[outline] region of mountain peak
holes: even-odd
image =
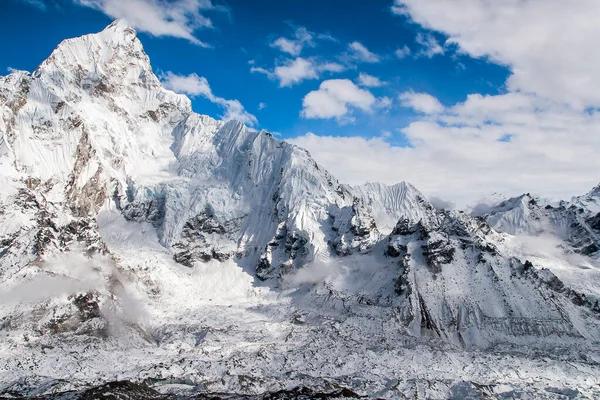
[[[122,19],[116,19],[103,30],[105,31],[124,32],[128,30],[133,31],[135,34],[135,30],[128,24],[126,20]]]
[[[590,196],[596,197],[600,197],[600,184],[599,184],[593,188],[587,195]]]
[[[142,44],[137,37],[136,31],[123,20],[116,20],[100,32],[65,40],[58,45],[49,58],[45,60],[35,72],[34,76],[45,76],[54,81],[56,85],[62,86],[67,82],[74,83],[78,86],[87,81],[97,81],[105,77],[124,83],[136,81],[142,76],[152,75],[152,70],[149,59],[143,48]],[[159,79],[151,79],[157,82]]]

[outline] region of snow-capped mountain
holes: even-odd
[[[600,188],[553,208],[526,195],[503,202],[478,218],[460,211],[438,210],[409,182],[390,186],[374,183],[353,187],[340,183],[304,150],[235,121],[219,121],[192,111],[190,99],[162,87],[134,30],[118,20],[102,32],[64,41],[32,74],[18,70],[0,79],[0,350],[0,394],[35,395],[82,389],[116,380],[152,383],[160,392],[253,394],[306,387],[315,392],[357,393],[368,397],[461,398],[460,394],[496,396],[551,396],[571,390],[591,397],[599,394],[600,279],[597,266],[600,208]],[[556,239],[551,257],[519,242],[521,236],[536,237],[551,232]],[[516,374],[515,363],[528,366]]]
[[[562,201],[556,206],[545,203],[527,194],[504,201],[492,208],[490,212],[485,217],[488,223],[496,230],[514,235],[554,235],[562,241],[569,251],[597,258],[600,254],[600,189],[596,187],[586,195],[572,198],[571,202]]]

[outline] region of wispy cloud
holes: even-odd
[[[340,64],[333,62],[324,61],[317,58],[308,58],[296,57],[298,58],[285,60],[282,64],[277,66],[272,71],[262,67],[253,67],[249,70],[254,73],[260,73],[265,75],[271,79],[278,81],[280,87],[289,87],[300,83],[305,80],[318,79],[324,72],[335,73],[342,72],[346,67]]]
[[[46,10],[48,6],[44,0],[16,0],[19,2],[24,3],[28,5],[32,6],[41,10],[44,11]]]
[[[385,85],[387,83],[382,81],[378,78],[374,76],[364,73],[360,72],[358,79],[358,83],[362,86],[369,87],[380,87]]]
[[[400,59],[405,58],[411,55],[411,50],[408,46],[404,45],[403,47],[397,49],[394,53],[396,57]]]
[[[444,55],[445,51],[444,47],[441,46],[437,40],[433,35],[429,34],[418,33],[416,37],[415,41],[423,47],[418,53],[418,55],[427,57],[431,58],[437,55]]]
[[[185,94],[191,97],[196,97],[201,96],[218,105],[225,109],[225,114],[221,117],[225,120],[238,120],[250,126],[255,126],[258,122],[255,116],[247,112],[239,100],[230,100],[220,97],[214,95],[206,78],[193,73],[189,75],[179,75],[169,71],[160,77],[165,87],[179,93]]]
[[[378,63],[382,60],[380,56],[372,52],[364,45],[358,41],[354,41],[348,45],[348,57],[352,60],[360,62],[371,63]]]
[[[314,47],[315,43],[314,39],[315,35],[314,33],[310,32],[304,27],[297,27],[294,33],[294,37],[290,39],[284,37],[280,37],[273,41],[270,46],[278,49],[283,52],[287,53],[293,56],[299,56],[305,46]]]
[[[185,39],[197,45],[210,47],[195,36],[195,31],[201,28],[213,28],[213,22],[206,14],[213,11],[228,12],[223,6],[214,6],[211,0],[126,0],[72,0],[77,4],[98,10],[112,18],[123,19],[135,29],[156,36],[170,36]]]

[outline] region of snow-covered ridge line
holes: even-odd
[[[374,183],[353,187],[343,184],[312,159],[307,151],[236,121],[225,122],[192,112],[190,99],[162,87],[134,30],[118,20],[100,33],[65,40],[33,74],[17,71],[0,79],[0,392],[23,394],[69,391],[118,379],[199,385],[206,392],[254,394],[308,385],[316,390],[348,387],[361,395],[391,398],[423,392],[421,397],[442,398],[454,390],[483,390],[485,394],[510,392],[507,386],[532,396],[565,384],[552,368],[563,369],[574,386],[592,396],[597,393],[598,362],[600,275],[595,265],[600,228],[599,189],[552,208],[527,196],[509,200],[477,218],[460,211],[436,210],[416,188],[405,182],[390,186]],[[555,239],[551,255],[539,242],[522,244],[521,236],[543,238],[550,231]],[[514,377],[512,356],[531,366],[526,383]],[[472,364],[474,358],[482,370],[442,366]],[[494,353],[461,353],[466,349],[490,350]],[[426,379],[428,389],[420,389],[419,379]],[[536,351],[545,359],[529,358]]]

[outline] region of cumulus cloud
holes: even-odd
[[[189,75],[179,75],[169,71],[160,77],[165,87],[176,92],[185,94],[191,97],[201,96],[218,105],[225,109],[225,114],[221,116],[225,120],[238,120],[250,126],[256,125],[258,121],[256,117],[245,110],[242,104],[237,100],[230,100],[220,97],[214,95],[206,78],[193,73]]]
[[[271,79],[279,81],[279,87],[289,87],[308,79],[317,79],[319,75],[316,65],[312,60],[299,57],[299,58],[286,60],[283,65],[276,66],[272,72],[262,67],[255,67],[251,68],[251,72],[260,73],[267,75]]]
[[[315,119],[324,119],[335,118],[339,120],[348,116],[352,108],[357,108],[368,112],[372,110],[377,100],[373,94],[367,90],[359,88],[358,86],[348,79],[333,79],[322,82],[318,90],[309,92],[303,99],[303,108],[301,114],[304,118]]]
[[[197,45],[208,47],[208,45],[195,37],[194,32],[201,28],[212,28],[213,24],[210,18],[205,15],[209,11],[226,11],[227,9],[221,6],[214,6],[211,0],[126,0],[72,0],[77,4],[98,10],[112,18],[123,19],[135,29],[156,36],[170,36],[185,39]]]
[[[361,72],[358,77],[358,81],[361,86],[370,87],[379,87],[385,85],[385,82],[382,81],[378,78],[374,76],[364,73]]]
[[[436,115],[426,115],[399,130],[411,145],[406,147],[392,146],[381,138],[318,136],[309,133],[291,141],[308,149],[316,160],[326,167],[343,182],[359,184],[369,181],[378,181],[391,184],[404,180],[411,182],[428,195],[440,197],[456,203],[461,207],[491,193],[498,191],[508,196],[515,196],[526,192],[537,193],[552,198],[565,198],[586,192],[599,182],[600,160],[596,155],[600,147],[600,113],[581,113],[565,104],[548,101],[532,95],[510,93],[496,96],[471,95],[465,101],[440,110],[437,99],[431,103],[436,107],[419,105],[422,110],[441,112]],[[507,134],[513,135],[510,142],[498,141]]]
[[[343,65],[333,62],[323,61],[317,58],[308,58],[296,57],[298,58],[285,60],[282,65],[276,66],[272,71],[261,67],[252,67],[250,72],[257,73],[261,73],[273,80],[279,81],[279,87],[289,87],[300,83],[305,80],[318,79],[323,72],[337,73],[346,69]]]
[[[404,107],[411,108],[419,112],[426,114],[436,114],[442,112],[444,108],[437,98],[425,93],[417,93],[411,91],[405,92],[399,95],[399,99]]]
[[[368,50],[366,46],[356,40],[348,45],[348,56],[351,60],[368,63],[378,63],[382,60],[380,56]]]
[[[412,20],[426,28],[440,32],[448,37],[448,42],[457,45],[460,51],[474,57],[486,57],[495,62],[508,66],[513,73],[507,82],[509,90],[529,92],[558,101],[565,101],[580,109],[600,106],[600,76],[597,72],[600,67],[600,53],[592,50],[596,47],[600,29],[597,18],[600,13],[600,2],[592,0],[575,1],[549,0],[498,1],[492,0],[434,0],[430,1],[412,0],[395,0],[392,12],[409,16]]]
[[[400,103],[421,113],[405,127],[400,121],[395,131],[409,144],[404,147],[392,146],[384,138],[318,136],[311,133],[295,138],[293,142],[308,149],[315,158],[343,181],[354,185],[374,180],[391,184],[404,180],[412,182],[426,194],[448,200],[462,207],[494,192],[510,197],[529,192],[556,199],[584,193],[598,184],[600,167],[600,80],[600,53],[592,51],[600,31],[595,17],[600,14],[600,1],[567,2],[559,0],[494,1],[490,0],[439,0],[396,0],[392,9],[394,13],[406,15],[425,29],[443,34],[448,38],[444,43],[456,46],[457,51],[507,66],[512,72],[506,84],[506,93],[495,95],[471,94],[463,101],[444,107],[438,99],[428,94],[409,91],[399,95]],[[417,56],[433,56],[444,53],[444,48],[432,33],[421,33],[415,40],[422,46]]]
[[[306,79],[318,79],[318,74],[315,62],[299,57],[293,60],[289,60],[283,65],[275,67],[274,74],[279,80],[281,87],[290,86]]]

